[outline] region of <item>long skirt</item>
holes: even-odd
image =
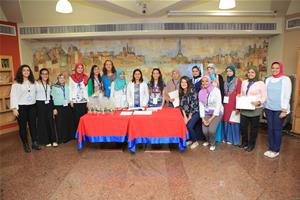
[[[222,141],[229,142],[234,145],[239,145],[240,143],[240,124],[238,123],[236,123],[222,122]]]
[[[74,139],[75,126],[74,125],[74,119],[71,107],[69,106],[55,106],[56,111],[57,109],[57,114],[55,117],[55,122],[57,135],[58,139],[58,143],[65,143],[73,139]]]
[[[39,144],[47,144],[55,142],[57,142],[57,138],[55,134],[54,127],[53,111],[53,107],[50,103],[46,104],[45,105],[45,101],[38,101],[36,102],[37,112],[37,136]]]
[[[72,136],[74,139],[75,137],[75,136],[79,122],[81,117],[87,113],[87,103],[74,103],[73,111],[74,121],[75,130]]]

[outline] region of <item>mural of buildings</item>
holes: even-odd
[[[100,66],[101,70],[106,59],[112,60],[116,68],[124,68],[128,79],[131,79],[131,73],[136,68],[141,68],[146,79],[150,77],[153,66],[161,68],[163,75],[169,79],[171,72],[174,68],[179,68],[182,73],[190,75],[190,63],[196,63],[203,64],[205,70],[208,63],[216,63],[219,73],[223,73],[227,65],[231,64],[237,67],[239,76],[244,78],[244,73],[247,66],[252,65],[259,67],[261,77],[266,76],[267,62],[268,42],[267,38],[206,38],[172,38],[172,39],[114,40],[105,41],[101,40],[75,41],[58,41],[32,42],[33,61],[33,65],[36,72],[43,67],[49,68],[52,75],[51,79],[54,80],[56,75],[61,72],[71,74],[76,62],[82,62],[86,67],[85,72],[89,74],[90,67],[95,64]],[[222,43],[226,48],[219,47]]]

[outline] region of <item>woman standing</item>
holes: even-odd
[[[198,66],[194,65],[196,66],[193,66],[192,71],[193,78],[192,79],[193,87],[195,92],[198,93],[200,91],[201,87],[201,81],[202,75],[200,69],[199,70]]]
[[[148,106],[151,107],[163,107],[164,105],[164,92],[165,84],[163,80],[161,72],[159,68],[154,68],[152,71],[151,79],[149,83],[148,82],[149,92],[149,101]]]
[[[21,65],[18,69],[16,74],[15,81],[12,86],[10,96],[10,106],[13,111],[13,113],[16,117],[18,122],[19,128],[19,133],[21,140],[23,144],[24,151],[27,153],[31,152],[30,145],[29,147],[27,136],[27,124],[28,122],[32,143],[32,149],[39,150],[41,149],[37,141],[36,117],[36,110],[35,106],[36,100],[36,89],[34,77],[32,71],[28,65]]]
[[[69,79],[69,86],[70,100],[70,104],[73,109],[74,123],[75,128],[77,129],[79,123],[80,117],[87,113],[87,103],[88,97],[87,90],[88,78],[86,74],[84,74],[84,68],[83,64],[76,64],[75,69],[75,71]],[[75,131],[72,136],[72,139],[76,138],[75,137]]]
[[[224,85],[224,99],[223,103],[224,109],[224,114],[222,120],[222,141],[224,141],[230,144],[236,145],[240,145],[240,125],[239,123],[231,122],[230,119],[231,115],[234,110],[236,115],[240,112],[236,109],[236,96],[240,94],[242,81],[238,78],[236,76],[236,72],[235,67],[229,65],[226,69],[227,79]]]
[[[252,66],[247,69],[247,78],[249,79],[242,81],[241,96],[247,96],[253,98],[253,102],[250,102],[255,106],[255,110],[240,110],[241,117],[240,122],[241,131],[242,139],[242,143],[240,147],[245,149],[245,150],[250,152],[255,148],[258,129],[259,127],[259,121],[262,110],[262,105],[266,99],[267,92],[265,85],[262,81],[259,81],[257,67]],[[248,135],[248,127],[250,123],[250,135]]]
[[[203,134],[205,135],[208,142],[203,143],[203,146],[208,146],[210,143],[210,150],[213,151],[215,150],[216,141],[215,140],[217,127],[222,118],[223,108],[220,90],[212,84],[210,79],[209,76],[204,76],[202,79],[202,88],[199,93],[199,104],[200,116],[202,119],[202,124]]]
[[[99,67],[97,65],[93,65],[91,69],[91,70],[88,82],[88,96],[90,97],[101,98],[103,94],[103,84],[102,79],[100,73]]]
[[[51,87],[49,81],[49,70],[45,68],[42,68],[39,72],[39,77],[37,82],[36,83],[36,94],[37,116],[37,127],[40,132],[38,139],[40,144],[43,144],[47,146],[45,147],[52,147],[50,146],[58,147],[57,140],[54,129],[53,118],[53,103],[50,95],[51,93]]]
[[[55,117],[55,121],[57,133],[58,142],[59,144],[69,142],[72,138],[73,140],[75,130],[73,117],[72,110],[70,106],[69,94],[68,85],[65,80],[65,75],[61,73],[57,76],[57,80],[56,84],[52,86],[51,95],[53,99],[54,107],[53,113]]]
[[[180,106],[189,134],[190,134],[191,142],[188,142],[188,145],[191,144],[191,149],[195,148],[199,145],[198,141],[199,139],[199,135],[197,135],[196,127],[195,127],[197,123],[200,119],[199,110],[199,103],[198,99],[197,94],[192,87],[191,81],[187,76],[183,76],[180,80],[179,95],[180,102]]]
[[[149,99],[149,92],[147,84],[143,81],[143,77],[142,73],[140,69],[136,69],[134,71],[133,70],[132,81],[128,83],[127,88],[127,93],[126,91],[128,105],[130,108],[135,107],[146,107],[148,103]]]
[[[223,78],[221,74],[217,74],[217,68],[215,64],[211,63],[209,65],[208,63],[207,71],[210,78],[212,82],[212,83],[214,86],[219,88],[221,93],[222,101],[223,103],[224,93],[224,82]]]
[[[114,103],[114,105],[118,108],[123,108],[127,107],[126,92],[126,84],[125,73],[123,69],[119,69],[121,70],[117,70],[117,73],[115,81],[112,82],[111,87],[111,95],[110,97]]]
[[[173,105],[174,99],[171,99],[169,95],[169,93],[175,91],[179,89],[180,76],[180,72],[177,70],[172,70],[171,76],[171,80],[168,81],[166,87],[165,97],[166,105],[170,107],[174,107]]]
[[[103,69],[103,73],[102,77],[103,83],[104,88],[105,96],[109,98],[110,96],[111,89],[111,85],[112,81],[114,81],[116,77],[115,76],[116,70],[114,66],[112,61],[110,60],[106,60],[104,63]]]
[[[267,92],[268,96],[264,106],[265,110],[264,111],[267,119],[268,129],[268,136],[269,150],[263,154],[268,157],[273,158],[277,157],[279,154],[281,142],[283,125],[283,122],[285,118],[290,111],[290,100],[292,87],[291,85],[291,81],[288,77],[284,75],[284,67],[282,63],[277,61],[278,62],[273,62],[271,66],[272,70],[272,77],[267,78],[266,82]]]

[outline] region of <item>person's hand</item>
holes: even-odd
[[[209,126],[208,120],[203,119],[202,122],[205,126]]]
[[[53,115],[57,115],[58,113],[57,109],[54,109],[53,111]]]
[[[74,102],[72,101],[70,101],[70,105],[73,109],[74,105]]]
[[[17,109],[15,107],[13,110],[13,115],[17,117],[19,116],[19,113]]]
[[[287,116],[287,112],[285,111],[281,111],[280,116],[279,114],[279,118],[281,118],[281,119],[286,117]]]
[[[260,106],[261,105],[260,101],[254,101],[250,103],[256,107]]]
[[[235,113],[237,116],[240,112],[241,111],[237,109],[236,111],[235,109]]]
[[[173,103],[175,100],[174,98],[171,98],[169,101]]]
[[[184,121],[186,125],[188,122],[188,121],[187,117],[184,117]]]

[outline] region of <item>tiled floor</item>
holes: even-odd
[[[300,200],[300,140],[290,136],[284,136],[280,156],[273,160],[267,158],[262,155],[266,149],[266,142],[267,136],[259,133],[257,147],[253,152],[249,153],[230,145],[224,144],[219,145],[214,153],[201,145],[197,149],[180,152],[173,148],[171,152],[144,151],[140,150],[135,154],[118,150],[111,151],[100,149],[98,145],[86,145],[81,152],[77,152],[75,140],[55,148],[44,148],[40,151],[34,151],[28,155],[24,153],[17,134],[8,134],[0,137],[0,150],[1,162],[0,166],[1,186],[1,192],[0,199],[6,200],[26,199],[30,200],[59,199],[83,200],[94,199],[156,200],[175,199],[182,200],[186,199],[213,200],[225,199],[232,200],[270,200],[274,199],[283,200]]]

